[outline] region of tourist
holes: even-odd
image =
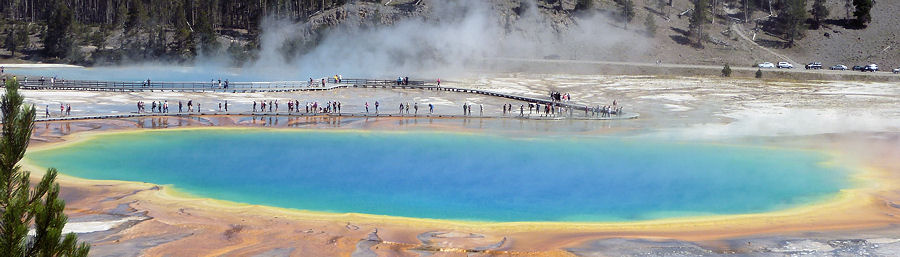
[[[71,112],[71,105],[69,104],[67,104],[66,111],[66,116],[69,116]]]
[[[227,113],[228,111],[228,104],[227,99],[224,104],[224,108]],[[226,86],[227,84],[227,78],[226,80]]]
[[[46,105],[45,108],[45,118],[49,118],[50,116],[49,109],[49,105]]]
[[[409,114],[410,106],[411,105],[407,102],[405,106],[406,115],[407,114]]]
[[[375,106],[375,113],[378,114],[379,110],[379,102],[377,101],[376,100],[374,104]]]
[[[440,87],[441,83],[441,81],[439,77],[437,80],[437,87]]]
[[[220,101],[218,104],[218,111],[221,112],[222,110],[222,104]]]
[[[199,114],[201,111],[201,105],[198,101],[197,106],[197,110]]]
[[[416,101],[414,104],[414,115],[417,115],[418,109],[418,105]]]
[[[524,117],[524,105],[520,105],[520,117]]]
[[[434,105],[430,103],[429,104],[429,114],[433,114]]]
[[[402,114],[404,109],[403,103],[400,103],[399,106],[399,113],[397,114]]]
[[[463,111],[463,115],[466,115],[467,113],[467,103],[464,103],[462,106],[464,113]]]
[[[368,113],[369,113],[369,105],[367,101],[366,100],[364,107],[365,105],[365,112]]]
[[[253,103],[253,111],[251,111],[255,113],[257,110],[257,101],[254,100]]]
[[[483,112],[484,108],[483,109],[483,104],[479,104],[480,110],[480,116],[483,116]]]

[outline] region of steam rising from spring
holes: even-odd
[[[348,19],[341,25],[330,28],[317,38],[309,23],[297,23],[271,18],[264,21],[259,58],[243,68],[249,73],[264,73],[279,79],[300,79],[337,74],[348,76],[389,77],[403,75],[422,77],[449,76],[472,70],[471,66],[497,57],[586,59],[601,60],[627,60],[642,53],[650,47],[649,40],[634,32],[615,27],[616,22],[600,14],[585,14],[559,21],[549,14],[541,13],[533,1],[523,3],[521,15],[502,12],[488,1],[466,0],[429,1],[426,15],[406,18],[389,25],[370,26],[371,21],[379,17],[358,15],[362,6],[347,7]],[[302,49],[304,45],[316,45],[307,49]],[[298,48],[297,42],[303,42]]]

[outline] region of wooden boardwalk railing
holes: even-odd
[[[545,105],[551,105],[580,111],[584,111],[591,107],[568,102],[561,102],[553,101],[549,98],[539,98],[519,96],[476,89],[438,86],[434,84],[429,84],[422,81],[409,81],[405,83],[399,83],[395,80],[343,79],[339,82],[330,77],[323,86],[321,80],[305,81],[248,82],[156,82],[152,81],[134,82],[106,81],[72,80],[58,80],[51,82],[47,80],[37,80],[19,81],[21,88],[33,90],[68,90],[124,92],[161,91],[196,92],[225,92],[238,93],[307,91],[328,90],[343,88],[374,88],[435,90],[486,95]]]
[[[19,80],[22,89],[41,90],[70,90],[127,92],[154,91],[208,92],[274,92],[297,91],[324,90],[352,86],[425,86],[425,81],[411,81],[402,85],[393,80],[344,79],[339,83],[334,79],[328,79],[323,86],[321,80],[305,81],[246,82],[228,82],[224,81],[200,82],[173,82],[141,81],[102,81],[80,80],[54,80],[42,79],[40,80]]]

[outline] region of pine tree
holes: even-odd
[[[730,77],[732,73],[732,71],[729,65],[727,64],[726,63],[721,71],[722,75],[722,76],[726,77]]]
[[[39,184],[33,187],[30,184],[30,171],[24,171],[18,163],[24,156],[34,126],[35,108],[24,105],[24,97],[18,93],[18,82],[10,78],[6,84],[6,93],[0,100],[0,111],[3,117],[2,135],[0,135],[0,217],[0,252],[5,256],[87,256],[90,246],[85,243],[78,244],[76,237],[72,232],[62,237],[62,230],[68,219],[63,212],[66,203],[59,197],[59,186],[55,181],[57,170],[52,168],[47,170]],[[33,238],[29,238],[28,231],[32,223],[36,232]]]
[[[854,0],[844,0],[845,18],[845,23],[850,23],[850,19],[854,8],[853,5]]]
[[[175,29],[173,38],[174,46],[173,52],[177,55],[183,57],[191,57],[195,51],[193,32],[189,25],[187,17],[185,13],[185,6],[183,2],[179,1],[175,6],[172,21]]]
[[[709,20],[708,12],[709,6],[708,0],[694,0],[694,8],[690,20],[690,25],[691,31],[696,33],[697,39],[697,45],[702,47],[703,35],[703,30],[704,26]]]
[[[128,10],[127,5],[123,2],[117,5],[115,10],[116,10],[113,22],[113,27],[125,26],[126,21],[128,16]]]
[[[10,56],[14,57],[16,52],[22,50],[27,43],[27,25],[25,29],[14,26],[12,28],[7,30],[5,34],[4,46],[10,52]]]
[[[805,9],[806,5],[806,0],[787,0],[784,7],[781,10],[779,17],[783,33],[788,41],[787,46],[792,47],[797,39],[803,38],[806,28],[805,22],[807,19],[808,14]]]
[[[72,27],[74,20],[73,14],[66,4],[60,1],[55,8],[48,24],[43,40],[45,54],[50,57],[64,58],[71,50],[73,43],[71,35]]]
[[[815,22],[814,24],[817,29],[821,24],[822,20],[828,17],[829,15],[829,10],[825,4],[825,0],[814,0],[814,2],[812,8],[811,13]]]
[[[195,34],[199,42],[199,49],[207,53],[212,53],[218,51],[220,47],[216,39],[216,34],[212,22],[211,12],[207,11],[208,8],[201,8],[197,15],[197,21],[195,25]]]
[[[593,1],[595,0],[577,0],[576,3],[575,10],[578,11],[589,10],[593,8]]]
[[[30,43],[29,30],[29,26],[30,25],[26,24],[22,28],[15,33],[15,38],[20,48],[20,52],[23,50],[27,49],[31,42]]]
[[[127,19],[125,25],[125,30],[128,32],[133,32],[142,27],[145,23],[147,19],[147,14],[145,8],[143,4],[143,0],[131,0],[131,6],[128,10]]]
[[[657,25],[655,23],[655,19],[652,14],[648,13],[648,14],[645,19],[644,23],[647,35],[651,37],[654,37],[657,29]]]
[[[9,57],[14,57],[15,53],[18,48],[17,42],[15,40],[15,31],[11,29],[7,29],[6,34],[5,32],[4,46],[7,50],[11,52]]]
[[[855,8],[853,14],[855,17],[854,21],[856,25],[861,27],[865,27],[867,23],[871,21],[871,16],[870,11],[874,4],[873,0],[853,0],[853,4]]]
[[[755,78],[762,78],[763,74],[761,70],[762,69],[758,69],[755,74]]]
[[[616,0],[617,1],[615,2],[619,4],[621,8],[622,16],[624,23],[624,27],[627,31],[628,26],[628,23],[634,18],[633,1],[631,0]]]

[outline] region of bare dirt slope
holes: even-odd
[[[653,61],[652,55],[658,56],[663,62],[701,64],[718,64],[729,63],[735,66],[747,66],[760,62],[790,61],[797,65],[818,61],[827,66],[842,64],[850,66],[874,63],[879,64],[883,70],[900,66],[900,19],[896,14],[900,11],[900,1],[878,1],[872,11],[872,22],[864,29],[853,28],[844,25],[846,15],[842,1],[827,1],[831,14],[821,28],[806,30],[806,36],[789,49],[784,46],[785,41],[775,35],[767,33],[767,29],[754,30],[756,22],[742,23],[724,19],[726,17],[743,18],[743,14],[739,12],[739,6],[735,5],[730,16],[728,8],[722,8],[718,11],[723,15],[716,19],[714,24],[707,25],[706,29],[709,35],[726,43],[725,45],[706,43],[702,49],[691,46],[688,42],[696,39],[687,37],[689,17],[679,18],[677,14],[693,6],[688,0],[674,1],[673,7],[667,7],[656,13],[655,0],[637,0],[638,9],[635,21],[644,21],[644,15],[655,15],[659,29],[654,41],[657,45],[656,50],[643,58]],[[761,19],[768,16],[767,12],[755,11],[752,16],[751,20]],[[749,42],[734,30],[728,33],[730,27],[737,30],[755,42]],[[669,20],[665,19],[665,13],[669,13]]]

